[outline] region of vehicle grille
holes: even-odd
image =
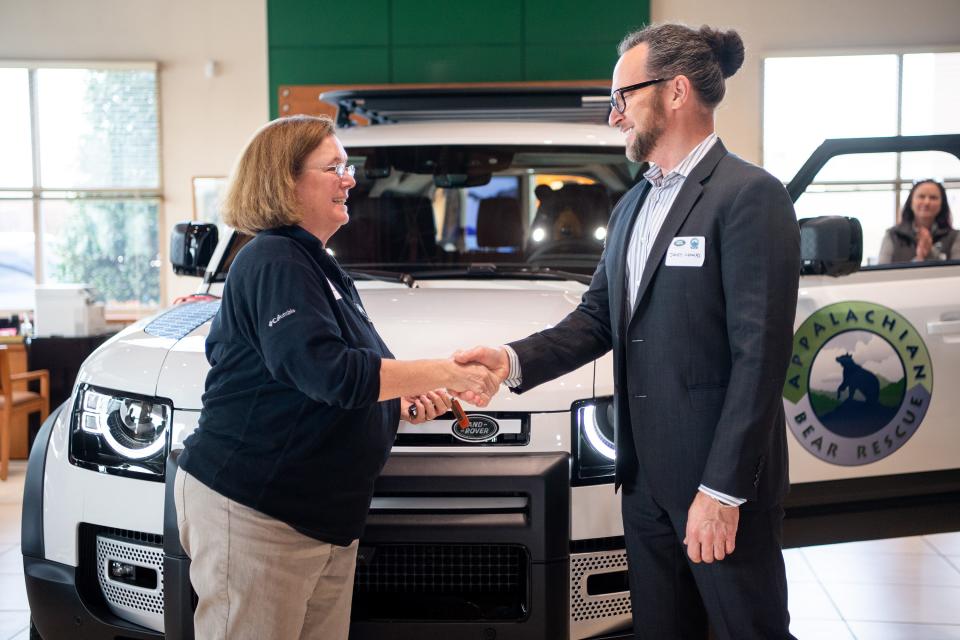
[[[83,524],[80,529],[80,541],[81,554],[78,580],[87,598],[105,604],[109,611],[123,619],[157,631],[163,631],[164,594],[163,551],[161,535]],[[145,587],[125,583],[110,576],[108,570],[110,560],[127,563],[143,569],[145,573],[155,576],[154,587]]]
[[[436,620],[516,620],[525,617],[527,609],[529,556],[524,548],[518,545],[392,544],[373,547],[361,547],[358,557],[354,591],[353,620],[403,619]]]
[[[626,552],[622,548],[618,550],[571,554],[571,595],[571,638],[581,638],[596,635],[629,626],[632,619],[632,609],[626,574],[627,566]]]

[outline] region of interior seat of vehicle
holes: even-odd
[[[432,262],[437,254],[436,228],[432,203],[427,197],[386,192],[377,197],[372,197],[367,193],[352,192],[350,197],[349,208],[351,220],[332,237],[328,246],[342,263],[417,263]]]
[[[523,223],[520,204],[516,198],[506,197],[491,197],[480,200],[477,218],[477,243],[480,251],[501,250],[507,248],[512,249],[509,253],[500,251],[504,256],[512,254],[518,255],[523,243]],[[498,255],[498,260],[504,257]]]
[[[392,207],[399,217],[400,243],[396,246],[397,237],[393,238],[394,244],[391,248],[396,249],[395,262],[414,263],[432,262],[437,255],[436,228],[432,201],[425,196],[409,195],[398,195],[388,192],[381,199],[393,202]]]

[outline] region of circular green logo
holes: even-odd
[[[797,330],[783,395],[788,425],[800,444],[810,453],[826,462],[847,466],[868,464],[884,458],[900,448],[916,432],[929,406],[933,387],[933,373],[929,353],[918,332],[903,316],[888,308],[867,302],[842,302],[816,310]]]

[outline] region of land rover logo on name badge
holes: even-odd
[[[933,387],[933,372],[929,353],[919,333],[904,317],[889,308],[866,302],[844,302],[829,305],[814,312],[796,332],[783,395],[788,426],[804,449],[821,460],[837,465],[850,466],[869,464],[891,455],[908,441],[918,429],[930,405]]]
[[[469,420],[469,424],[466,428],[461,428],[456,420],[451,426],[453,434],[457,439],[468,442],[481,442],[488,441],[495,438],[499,431],[499,426],[498,422],[489,416],[477,414],[468,415]]]

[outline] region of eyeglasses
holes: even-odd
[[[355,175],[356,169],[355,165],[349,165],[345,162],[335,164],[324,167],[305,167],[305,169],[319,170],[328,173],[335,174],[341,181],[345,175],[349,176],[352,179]]]
[[[626,104],[624,94],[631,91],[635,91],[667,80],[669,78],[658,78],[627,86],[616,89],[611,93],[610,100],[611,107],[621,114],[625,112]]]
[[[351,178],[355,176],[356,169],[355,165],[348,165],[345,161],[337,164],[326,167],[324,171],[335,173],[339,179],[343,179],[345,174]]]

